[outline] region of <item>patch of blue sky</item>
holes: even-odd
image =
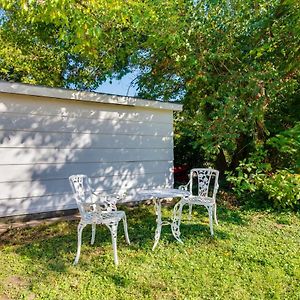
[[[132,72],[125,75],[120,79],[109,79],[99,86],[95,91],[101,93],[111,94],[123,96],[137,96],[137,87],[135,83],[135,81],[138,75],[138,71]]]

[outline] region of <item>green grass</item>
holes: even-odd
[[[33,228],[13,229],[0,236],[0,295],[0,299],[168,299],[300,299],[300,222],[299,215],[292,213],[283,213],[248,211],[237,209],[218,208],[220,226],[215,226],[215,238],[209,236],[208,217],[203,208],[195,208],[192,221],[184,220],[181,229],[184,245],[178,244],[173,238],[169,227],[163,228],[160,242],[156,250],[152,251],[155,222],[153,206],[141,206],[132,208],[125,208],[128,219],[130,236],[132,244],[128,246],[124,241],[123,227],[119,225],[118,250],[120,266],[114,267],[109,232],[105,226],[97,226],[95,246],[89,245],[91,233],[89,226],[84,231],[82,252],[78,266],[72,265],[76,250],[76,231],[77,221],[61,222],[49,225],[42,225]],[[171,215],[171,208],[164,207],[163,211],[165,218]]]

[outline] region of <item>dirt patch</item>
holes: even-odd
[[[7,285],[9,286],[20,287],[24,287],[28,285],[27,281],[23,279],[23,278],[19,276],[14,275],[9,277],[6,280]]]
[[[9,277],[5,280],[5,284],[12,290],[19,290],[20,288],[24,288],[28,287],[29,283],[24,279],[20,276],[14,275]],[[5,294],[1,294],[3,295],[0,295],[0,300],[11,300],[16,298],[11,298]],[[25,299],[32,300],[36,299],[36,295],[33,293],[29,293]]]
[[[217,203],[222,205],[229,209],[234,210],[238,208],[240,203],[239,202],[235,196],[234,194],[228,192],[222,191],[220,191],[217,196]]]
[[[25,221],[19,220],[7,222],[4,222],[4,218],[0,218],[0,236],[9,231],[24,228],[36,227],[42,225],[47,225],[58,222],[63,221],[79,220],[80,218],[79,214],[74,214],[72,215],[63,216],[59,217],[55,217],[46,219],[41,219]]]
[[[282,229],[286,226],[283,224],[274,224],[275,227],[279,229]]]
[[[28,300],[32,300],[36,299],[36,298],[35,294],[32,293],[28,295],[27,298]]]
[[[64,235],[69,232],[73,232],[73,225],[75,224],[78,217],[77,216],[73,217],[61,219],[57,219],[45,220],[28,224],[22,226],[18,226],[8,229],[2,233],[0,231],[0,249],[2,245],[22,245],[47,239]]]

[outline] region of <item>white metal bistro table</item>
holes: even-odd
[[[162,222],[161,204],[164,199],[171,198],[180,198],[189,196],[190,192],[184,190],[174,189],[168,189],[156,188],[152,189],[142,190],[136,191],[133,202],[141,202],[147,200],[153,200],[155,207],[156,216],[157,216],[156,220],[157,226],[155,231],[154,244],[152,250],[155,249],[159,241],[161,233],[161,229],[163,225],[171,225],[172,233],[175,239],[181,242],[179,235],[180,235],[179,229],[177,225],[178,223],[176,217],[177,215],[175,209],[174,212],[173,222],[163,221]],[[119,202],[123,202],[121,203],[127,202],[125,197],[125,199]]]

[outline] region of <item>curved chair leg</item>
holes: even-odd
[[[111,232],[112,240],[113,253],[114,257],[114,261],[115,265],[118,265],[118,261],[117,248],[117,234],[118,222],[117,222],[109,225],[107,225]]]
[[[92,224],[92,232],[91,245],[93,245],[95,241],[95,236],[96,228],[96,224]]]
[[[211,235],[212,236],[214,235],[213,228],[213,208],[214,207],[211,206],[207,207],[207,208],[209,215],[209,223]]]
[[[78,233],[78,240],[77,253],[74,261],[74,265],[76,265],[78,263],[80,255],[81,249],[82,233],[83,230],[86,225],[86,224],[80,222],[78,225],[77,231]]]
[[[174,206],[173,215],[173,220],[171,224],[171,227],[172,233],[175,239],[179,242],[183,244],[182,240],[180,238],[180,227],[182,212],[183,206],[187,203],[182,200],[181,200]]]
[[[217,212],[217,207],[215,203],[214,206],[214,218],[216,225],[218,225]]]
[[[124,232],[126,241],[129,245],[130,243],[130,241],[128,233],[128,229],[126,215],[125,215],[123,219]]]
[[[191,220],[192,218],[192,204],[189,204],[189,211],[188,220]]]

